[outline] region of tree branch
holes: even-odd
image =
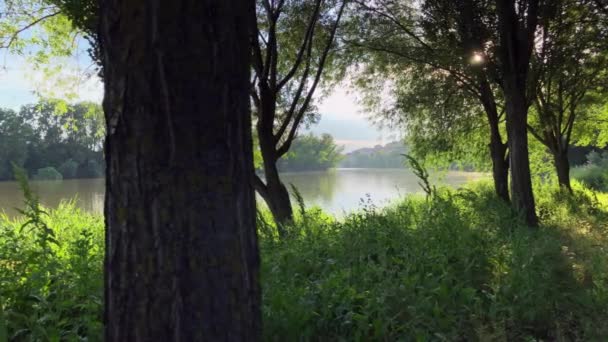
[[[326,45],[323,51],[317,67],[317,71],[312,85],[304,101],[300,108],[287,138],[283,143],[283,145],[276,151],[279,158],[288,151],[294,138],[299,125],[308,107],[320,80],[328,56],[331,50],[335,37],[338,28],[347,2],[347,0],[343,0],[336,18],[334,25],[331,30],[331,32]]]
[[[319,17],[321,0],[316,0],[315,10],[314,10],[307,27],[306,33],[301,46],[297,53],[296,58],[294,64],[289,72],[278,82],[277,87],[275,91],[279,92],[282,87],[288,82],[292,79],[296,72],[299,68],[303,60],[304,54],[308,45],[312,44],[314,28],[317,22]]]
[[[20,34],[38,24],[43,21],[61,14],[61,11],[58,11],[41,17],[31,22],[25,26],[15,32],[11,35],[11,37],[6,45],[0,47],[1,48],[9,49],[11,46],[18,37]]]
[[[361,1],[353,1],[357,4],[367,10],[377,14],[387,19],[396,25],[404,32],[418,42],[422,46],[427,49],[431,51],[434,49],[426,43],[411,30],[404,25],[398,20],[389,14],[383,12],[376,8],[369,6]]]

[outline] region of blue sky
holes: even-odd
[[[37,98],[35,91],[47,92],[62,88],[55,86],[55,82],[64,82],[68,79],[79,100],[101,102],[103,95],[103,87],[100,81],[94,77],[81,81],[75,82],[73,76],[81,71],[90,64],[85,58],[66,60],[62,61],[65,70],[62,74],[50,79],[43,77],[41,72],[33,70],[23,58],[9,55],[4,57],[3,67],[0,71],[0,107],[16,109],[25,104],[35,102]],[[349,91],[346,85],[330,90],[328,95],[318,103],[318,107],[321,114],[321,121],[309,130],[315,134],[329,133],[334,137],[338,144],[344,146],[346,152],[359,148],[384,144],[398,139],[398,133],[376,128],[366,118],[364,108],[357,103],[357,92]]]

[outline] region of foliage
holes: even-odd
[[[605,144],[600,136],[606,125],[606,113],[600,109],[607,103],[606,98],[608,91],[605,80],[608,72],[607,37],[608,31],[606,26],[601,24],[598,13],[588,6],[577,1],[562,0],[554,2],[556,7],[548,16],[552,19],[546,21],[533,57],[532,68],[538,83],[536,88],[527,130],[552,153],[556,159],[567,154],[571,144],[580,144],[601,146]],[[566,170],[569,166],[562,165]]]
[[[25,198],[25,209],[21,211],[23,218],[11,219],[4,214],[0,218],[0,336],[2,324],[5,325],[8,339],[18,341],[37,340],[46,341],[75,340],[87,336],[90,341],[101,341],[102,325],[102,301],[103,285],[102,276],[103,250],[103,220],[77,209],[75,202],[64,202],[56,210],[46,211],[41,208],[37,198],[29,189],[23,173],[18,177],[24,190]]]
[[[42,170],[40,176],[44,178],[56,179],[57,170],[61,173],[59,178],[86,178],[101,177],[103,168],[103,154],[101,150],[104,133],[104,121],[100,107],[91,103],[80,103],[71,105],[61,101],[46,101],[33,105],[23,106],[19,113],[9,110],[0,110],[0,180],[12,179],[11,163],[24,167],[31,176],[35,176],[38,171]]]
[[[356,63],[362,66],[355,82],[364,95],[364,102],[377,120],[403,130],[412,155],[443,168],[456,161],[472,164],[477,168],[488,168],[490,161],[488,151],[489,133],[488,124],[494,131],[494,139],[503,144],[504,126],[499,109],[502,101],[497,83],[499,78],[496,72],[495,47],[491,42],[496,42],[495,19],[488,2],[459,2],[438,0],[416,1],[400,1],[382,0],[371,2],[357,0],[348,28],[347,42],[359,58]],[[482,56],[482,63],[472,63],[472,58],[477,55]]]
[[[262,240],[265,339],[272,340],[591,340],[606,338],[608,332],[604,324],[608,294],[608,256],[597,241],[606,241],[606,197],[600,205],[588,190],[577,187],[575,198],[543,187],[539,192],[539,208],[547,225],[536,231],[516,228],[522,225],[505,203],[495,197],[488,183],[457,191],[442,190],[431,202],[411,197],[396,206],[382,211],[369,207],[351,215],[342,222],[320,222],[312,232],[278,243]]]
[[[12,162],[20,166],[26,162],[28,153],[28,137],[33,137],[33,128],[26,123],[18,114],[11,110],[4,109],[0,109],[0,179],[10,179],[13,175]]]
[[[48,62],[51,56],[69,56],[75,51],[75,38],[76,34],[68,18],[62,13],[61,9],[45,0],[4,0],[0,6],[0,13],[2,13],[0,24],[0,48],[5,49],[14,54],[31,56],[36,62]]]
[[[418,183],[427,196],[427,199],[431,198],[436,195],[437,190],[435,186],[431,185],[429,178],[429,174],[426,168],[411,155],[404,154],[403,156],[405,157],[411,169],[415,176],[419,179],[419,183]]]
[[[78,163],[72,159],[68,159],[68,160],[64,162],[59,166],[58,170],[61,174],[64,177],[69,179],[70,178],[76,178],[78,169]]]
[[[308,134],[297,137],[294,141],[288,153],[280,159],[277,165],[280,171],[295,171],[318,170],[326,170],[336,166],[340,161],[342,148],[336,145],[332,136],[328,134],[323,134],[320,138],[312,134]]]
[[[341,161],[340,166],[350,168],[403,168],[403,159],[402,155],[407,149],[402,142],[393,142],[383,146],[378,145],[372,148],[364,148],[353,151],[345,155],[344,160]]]
[[[307,208],[301,200],[287,239],[279,239],[270,214],[262,209],[258,214],[258,228],[261,239],[264,337],[268,340],[601,340],[608,336],[608,330],[604,323],[608,317],[608,255],[602,246],[608,243],[608,195],[593,193],[575,182],[573,195],[555,190],[552,184],[537,184],[538,209],[544,223],[538,230],[518,229],[522,224],[506,203],[496,198],[490,184],[480,183],[458,190],[439,189],[428,201],[420,197],[409,197],[392,207],[380,210],[369,203],[339,222],[317,208]],[[26,190],[26,208],[22,219],[12,220],[5,216],[0,217],[0,313],[0,328],[6,324],[8,334],[18,340],[101,340],[103,220],[80,211],[70,201],[45,214],[30,191]]]
[[[46,167],[44,168],[38,169],[36,173],[34,174],[33,179],[38,180],[62,180],[63,178],[62,174],[57,171],[54,167]]]
[[[588,162],[586,165],[573,169],[572,177],[579,180],[587,186],[600,191],[608,191],[608,150],[601,153],[593,151],[587,156]]]
[[[4,53],[4,60],[13,62],[24,60],[25,63],[19,63],[18,67],[24,69],[22,74],[36,78],[36,94],[43,97],[61,97],[73,99],[78,98],[78,89],[96,73],[96,65],[80,65],[86,60],[81,57],[88,50],[94,61],[98,60],[97,46],[95,36],[96,29],[94,12],[97,2],[93,0],[7,0],[0,2],[0,48]]]

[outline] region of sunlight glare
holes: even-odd
[[[484,58],[482,54],[477,52],[475,52],[471,58],[471,63],[475,65],[481,64],[484,62]]]

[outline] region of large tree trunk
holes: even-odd
[[[572,192],[570,181],[570,166],[568,154],[568,147],[564,150],[560,150],[552,151],[553,156],[554,160],[554,165],[556,169],[558,178],[558,182],[560,187],[564,188],[570,192]]]
[[[534,227],[538,225],[538,221],[535,210],[535,202],[532,189],[528,147],[527,124],[527,113],[528,109],[525,99],[525,90],[514,86],[512,82],[507,82],[505,89],[505,97],[507,116],[507,127],[511,175],[511,190],[512,202],[516,210],[522,214],[526,222],[529,226]]]
[[[506,108],[506,120],[510,167],[511,171],[511,192],[512,204],[517,211],[522,214],[527,224],[533,227],[539,225],[535,210],[535,204],[532,187],[528,148],[527,121],[528,111],[527,91],[529,67],[538,19],[539,0],[528,0],[521,3],[514,0],[496,0],[499,23],[500,46],[499,46],[503,88]],[[525,14],[515,9],[522,8],[518,5],[526,5],[527,9]]]
[[[255,224],[255,209],[249,93],[249,24],[253,15],[254,1],[224,0],[125,1],[121,0],[100,0],[100,38],[103,54],[105,85],[104,107],[107,124],[106,155],[107,164],[106,185],[105,340],[110,341],[255,341],[260,337],[260,296],[258,276],[259,262]]]

